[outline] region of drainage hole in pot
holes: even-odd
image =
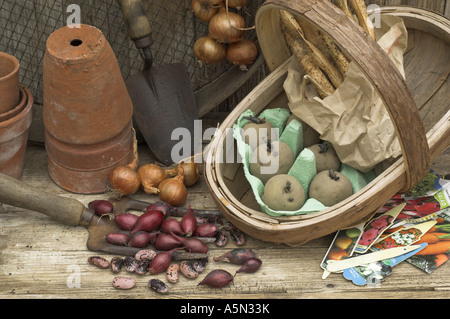
[[[71,45],[76,47],[81,45],[83,42],[83,41],[79,39],[75,39],[70,42]]]

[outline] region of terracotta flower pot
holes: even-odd
[[[13,56],[3,52],[0,52],[0,114],[2,114],[9,111],[16,106],[19,102],[20,97],[19,86],[19,71],[20,65],[18,60]]]
[[[44,96],[43,119],[45,131],[45,140],[48,157],[49,173],[55,183],[61,187],[72,192],[85,194],[100,193],[107,189],[108,175],[115,167],[133,161],[133,140],[132,121],[133,107],[124,82],[117,60],[111,47],[100,30],[87,24],[78,28],[64,27],[55,31],[48,39],[44,60]]]
[[[7,120],[15,116],[21,112],[27,104],[28,100],[28,96],[27,95],[24,87],[20,85],[20,96],[19,103],[9,111],[4,113],[0,114],[0,122],[6,121]]]
[[[31,93],[27,88],[23,88],[26,102],[25,107],[16,115],[4,121],[0,122],[0,172],[20,180],[22,175],[24,162],[24,158],[27,144],[29,128],[31,126],[33,113],[32,112],[33,102],[33,97]]]

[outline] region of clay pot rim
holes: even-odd
[[[4,113],[0,114],[0,123],[1,123],[10,119],[20,113],[25,106],[26,106],[28,101],[28,97],[27,93],[26,93],[23,85],[19,85],[20,93],[20,101],[17,105],[17,106],[10,110]]]
[[[32,108],[34,101],[33,97],[31,93],[28,88],[24,86],[23,88],[26,94],[26,102],[27,100],[25,107],[16,115],[2,122],[0,122],[0,129],[7,127],[17,122],[27,115],[27,113],[29,113]]]
[[[4,57],[14,62],[14,67],[13,71],[2,77],[0,77],[0,82],[5,81],[14,76],[19,72],[20,67],[20,63],[18,59],[16,57],[5,52],[0,52],[0,57]]]
[[[59,55],[52,45],[53,42],[55,42],[54,38],[59,36],[63,34],[65,39],[68,36],[67,32],[74,33],[71,41],[76,40],[80,40],[84,43],[83,39],[80,39],[83,31],[86,29],[94,30],[98,33],[97,45],[93,47],[89,46],[89,53],[95,56],[101,55],[104,52],[106,44],[109,44],[105,36],[101,30],[97,27],[92,25],[86,24],[81,24],[76,28],[71,28],[68,26],[64,26],[56,30],[47,38],[46,45],[46,53],[49,53],[49,58],[63,63],[78,64],[84,64],[86,60],[86,53],[81,53],[78,55],[69,56]],[[59,39],[59,41],[56,41],[56,45],[59,46],[59,42],[63,39]],[[77,33],[81,32],[80,37],[77,37]]]

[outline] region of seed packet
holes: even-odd
[[[407,228],[403,228],[398,230],[391,234],[377,241],[371,246],[370,250],[379,250],[386,249],[403,246],[409,246],[419,241],[423,235],[431,229],[437,222],[434,220],[415,225]]]
[[[353,254],[357,243],[361,236],[363,229],[364,223],[359,225],[345,230],[339,230],[336,234],[330,246],[321,263],[321,268],[324,269],[324,273],[321,279],[324,279],[331,273],[326,270],[328,260],[340,260],[351,257]]]
[[[438,216],[436,218],[436,225],[425,234],[421,239],[421,241],[428,243],[428,248],[420,252],[418,255],[408,259],[408,262],[429,274],[430,274],[447,261],[450,255],[450,207],[448,207],[439,212]]]
[[[356,246],[355,251],[360,254],[364,253],[369,250],[372,245],[378,240],[385,230],[391,227],[397,217],[406,205],[406,202],[395,207],[383,214],[371,220],[365,225],[363,233]]]
[[[405,254],[396,257],[383,260],[364,265],[359,266],[347,269],[344,270],[343,275],[347,280],[351,280],[354,284],[359,286],[368,285],[375,286],[381,284],[381,282],[385,280],[386,277],[392,273],[392,268],[400,263],[413,257],[427,246],[427,243],[422,243],[419,248]]]

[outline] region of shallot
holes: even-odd
[[[104,200],[94,200],[90,202],[89,201],[88,208],[92,210],[99,216],[113,214],[114,210],[114,207],[111,202]]]
[[[145,231],[149,232],[159,228],[164,218],[164,213],[158,210],[151,210],[153,211],[148,211],[141,215],[138,219],[135,225],[131,231],[130,232],[131,234],[136,232],[139,231]]]
[[[228,271],[220,269],[216,269],[207,274],[205,277],[198,285],[206,285],[210,287],[217,288],[222,288],[227,286],[232,282],[234,278]]]
[[[178,235],[183,235],[184,233],[180,223],[177,219],[173,218],[167,218],[163,220],[160,227],[161,231],[162,231],[169,234],[170,233],[172,232]]]
[[[168,251],[181,246],[181,242],[169,234],[161,233],[156,239],[154,243],[155,248],[158,250],[164,251]]]
[[[217,234],[219,229],[216,225],[209,223],[204,223],[202,224],[197,226],[193,234],[194,237],[215,237]]]
[[[142,248],[146,247],[149,243],[153,243],[159,234],[159,232],[155,232],[137,231],[131,235],[128,242],[128,246],[138,248]]]
[[[167,270],[171,263],[173,253],[177,250],[181,249],[183,248],[179,247],[166,252],[161,252],[156,255],[151,262],[149,269],[150,274],[158,274],[163,272]]]
[[[207,253],[209,250],[207,245],[201,240],[197,238],[191,238],[193,237],[187,238],[178,236],[172,233],[171,234],[172,236],[179,241],[185,250],[191,253]]]
[[[110,244],[120,246],[125,246],[127,245],[129,241],[129,237],[127,234],[117,233],[108,233],[105,238]]]
[[[247,260],[246,260],[242,266],[241,268],[236,271],[236,274],[239,273],[243,272],[248,273],[253,273],[259,270],[262,264],[262,262],[260,259],[256,258],[251,258]]]
[[[124,214],[116,215],[114,219],[116,224],[119,228],[123,230],[128,231],[132,230],[136,223],[139,218],[138,216],[134,214],[128,213],[129,214]]]
[[[169,216],[174,209],[174,208],[169,205],[169,204],[162,202],[159,202],[151,204],[150,205],[146,207],[145,211],[147,212],[155,210],[158,210],[164,213],[165,216]]]
[[[237,248],[227,252],[221,256],[212,258],[215,261],[223,261],[224,259],[228,259],[230,263],[240,265],[244,264],[246,260],[253,258],[257,258],[256,254],[251,250],[247,249],[239,248]]]
[[[197,221],[194,215],[190,205],[189,204],[189,208],[187,212],[182,218],[181,222],[181,226],[185,236],[188,237],[192,236],[193,232],[194,232],[197,225]]]

